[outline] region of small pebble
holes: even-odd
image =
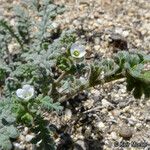
[[[88,145],[84,142],[86,141],[81,140],[78,140],[75,144],[73,150],[88,150]]]
[[[116,132],[111,132],[111,135],[112,139],[117,140],[117,136]]]
[[[66,108],[65,110],[65,114],[64,119],[66,120],[70,120],[72,116],[72,112],[71,109]]]
[[[129,35],[129,31],[127,30],[125,32],[124,30],[122,34],[125,38],[126,37]]]
[[[105,124],[104,123],[100,121],[100,123],[99,121],[96,125],[101,131],[104,127],[105,129]]]
[[[26,142],[30,142],[34,137],[34,135],[26,135],[25,140]]]
[[[96,51],[100,50],[100,45],[95,45],[94,48]]]
[[[15,150],[24,150],[25,149],[25,145],[19,144],[21,143],[16,143],[14,142],[13,144],[15,148]]]
[[[132,137],[133,133],[131,129],[131,128],[126,125],[122,125],[119,130],[119,134],[122,138],[126,139],[130,139]]]
[[[106,99],[102,99],[101,103],[102,101],[102,106],[106,108],[110,107],[108,106],[114,107],[112,103],[108,102]]]

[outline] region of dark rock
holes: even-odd
[[[69,134],[67,133],[62,133],[60,137],[61,139],[61,140],[57,147],[57,150],[69,150],[73,148],[73,141]]]
[[[113,47],[113,52],[115,52],[115,53],[119,51],[120,50],[128,50],[128,44],[125,38],[123,37],[119,34],[112,34],[110,37],[109,45]]]

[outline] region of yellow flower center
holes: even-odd
[[[79,56],[80,54],[81,53],[77,50],[76,50],[72,53],[76,56]]]

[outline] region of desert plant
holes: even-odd
[[[0,103],[0,132],[5,132],[4,137],[0,136],[0,146],[4,149],[11,149],[11,144],[10,139],[17,137],[17,131],[13,125],[21,124],[29,127],[31,131],[35,133],[35,138],[31,141],[35,145],[36,149],[55,149],[55,145],[53,140],[50,135],[51,131],[47,128],[48,122],[44,120],[43,111],[63,110],[59,103],[61,103],[75,96],[84,90],[88,90],[89,88],[123,78],[126,78],[127,86],[127,90],[134,93],[133,94],[135,98],[141,98],[143,94],[146,98],[150,98],[150,71],[144,68],[145,64],[150,63],[150,56],[139,52],[132,53],[125,51],[118,52],[111,58],[107,58],[100,60],[95,60],[91,63],[87,63],[85,56],[86,53],[84,45],[80,40],[76,41],[77,37],[75,31],[61,31],[59,27],[54,24],[56,15],[62,13],[65,7],[56,5],[50,0],[26,0],[14,9],[16,11],[15,22],[14,26],[10,25],[10,23],[4,19],[0,21],[0,49],[1,47],[0,56],[0,80],[3,91],[2,94],[5,103]],[[8,105],[5,101],[8,102],[10,107],[8,113],[16,119],[12,121],[10,119],[6,119],[8,115],[4,110]],[[11,52],[10,47],[16,45],[17,50]]]
[[[16,139],[14,138],[18,137],[19,133],[17,129],[14,125],[15,125],[16,118],[15,117],[12,113],[11,109],[10,102],[9,100],[2,100],[0,103],[0,149],[5,149],[3,150],[11,149],[12,147],[12,145],[10,139]]]

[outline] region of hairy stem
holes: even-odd
[[[60,104],[61,103],[66,101],[75,96],[79,93],[84,90],[86,90],[91,87],[89,85],[88,83],[83,86],[82,84],[76,91],[75,91],[71,94],[70,95],[66,95],[59,99]]]
[[[0,26],[4,27],[7,31],[8,30],[11,35],[11,36],[15,38],[19,44],[20,45],[21,49],[23,49],[23,45],[21,40],[20,39],[15,33],[15,32],[12,27],[7,24],[8,23],[3,20],[0,21]]]
[[[106,76],[102,79],[96,82],[98,83],[94,86],[99,85],[111,82],[125,77],[124,76],[121,72],[120,74],[108,76]]]
[[[7,43],[6,44],[6,51],[8,58],[8,62],[9,64],[12,63],[12,59],[11,56]]]
[[[66,101],[75,96],[82,91],[85,90],[89,89],[91,86],[90,87],[89,83],[86,83],[84,86],[82,85],[74,92],[72,94],[63,96],[63,97],[59,99],[60,104],[61,103]],[[117,80],[123,78],[124,78],[123,74],[117,74],[119,75],[106,76],[102,79],[96,82],[98,83],[94,86],[99,85],[111,82],[115,80]]]
[[[65,79],[64,78],[67,74],[67,72],[63,72],[58,78],[57,80],[52,80],[52,87],[50,91],[49,89],[48,95],[51,95],[53,97],[54,101],[58,101],[57,100],[59,96],[59,94],[56,88],[57,88],[58,84],[62,81],[61,80]]]
[[[57,80],[56,79],[54,83],[57,84],[55,85],[59,84],[62,79],[64,79],[64,78],[67,74],[67,72],[63,72],[59,77]]]

